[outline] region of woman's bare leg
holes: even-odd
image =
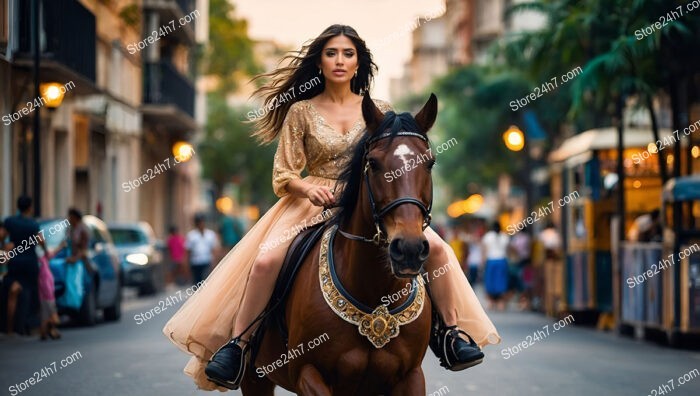
[[[249,275],[247,287],[233,327],[233,336],[239,336],[250,324],[264,309],[268,303],[271,296],[285,256],[287,251],[286,243],[260,254],[256,258]],[[259,324],[258,323],[243,334],[241,337],[247,341],[252,333]]]
[[[426,230],[425,235],[430,245],[429,257],[425,264],[425,268],[428,273],[431,297],[447,326],[456,325],[458,316],[454,296],[454,291],[451,290],[447,277],[443,276],[447,271],[461,270],[458,264],[449,263],[449,259],[442,239],[433,231]]]

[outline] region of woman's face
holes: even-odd
[[[352,41],[346,36],[340,35],[334,37],[327,41],[321,54],[321,62],[320,67],[327,82],[332,82],[338,84],[349,83],[352,78],[359,67],[356,47]]]

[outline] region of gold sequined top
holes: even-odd
[[[277,150],[274,158],[272,183],[275,194],[280,198],[290,193],[286,189],[287,183],[291,180],[301,178],[302,171],[306,168],[309,175],[330,179],[337,179],[340,173],[350,160],[356,143],[360,138],[366,126],[362,118],[358,119],[348,132],[344,134],[335,130],[316,109],[310,101],[303,100],[293,104],[290,108],[281,128]],[[383,112],[393,110],[390,104],[381,100],[373,99],[377,107]]]

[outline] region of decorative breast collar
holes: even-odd
[[[334,225],[324,232],[321,243],[319,261],[319,281],[324,298],[329,307],[340,317],[350,323],[358,326],[359,333],[366,337],[376,348],[380,348],[387,344],[391,339],[399,335],[400,326],[410,323],[416,319],[421,313],[423,308],[425,295],[425,288],[421,277],[413,278],[412,291],[407,300],[400,306],[389,311],[387,305],[381,304],[373,310],[355,299],[344,289],[336,272],[332,252],[333,241],[339,225]]]

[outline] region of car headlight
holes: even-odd
[[[139,265],[144,265],[148,264],[148,256],[142,253],[138,253],[134,254],[130,254],[126,256],[126,261],[132,264]]]

